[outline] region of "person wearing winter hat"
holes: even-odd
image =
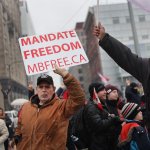
[[[69,118],[73,115],[84,105],[85,101],[85,94],[78,80],[65,69],[63,68],[59,68],[56,64],[54,72],[55,73],[61,76],[66,87],[69,92],[68,100],[63,100],[59,98],[55,92],[55,88],[53,78],[46,74],[41,74],[37,79],[37,86],[36,88],[37,94],[31,97],[30,101],[22,106],[18,120],[18,124],[15,131],[15,135],[14,139],[17,146],[17,150],[46,150],[44,149],[53,150],[62,150],[66,149],[67,132],[68,130]]]
[[[143,119],[143,117],[140,106],[138,104],[134,103],[126,103],[123,107],[121,111],[121,112],[123,116],[126,120],[127,121],[123,124],[120,136],[119,137],[119,142],[118,146],[122,149],[124,150],[128,150],[132,148],[132,149],[145,150],[150,150],[150,139],[149,141],[147,130],[142,121]]]
[[[100,82],[94,82],[94,83],[92,83],[89,85],[89,93],[91,98],[93,98],[94,89],[95,89],[96,93],[99,93],[100,92],[99,97],[102,101],[106,99],[106,90],[105,90],[105,87],[103,83]],[[100,91],[101,91],[101,92]]]
[[[109,111],[109,113],[114,114],[114,115],[120,117],[118,118],[123,117],[120,114],[120,110],[118,109],[119,95],[119,90],[116,86],[109,84],[105,86],[106,92],[106,101],[107,107]],[[112,149],[117,149],[118,139],[119,135],[121,131],[122,125],[121,127],[122,122],[120,122],[122,121],[118,122],[118,124],[115,124],[112,128],[110,135],[111,143]]]
[[[139,87],[137,83],[133,82],[132,81],[128,87],[127,85],[125,92],[125,96],[127,100],[127,102],[130,102],[135,103],[139,105],[141,104],[141,97],[139,91],[138,92]]]
[[[139,105],[135,103],[126,103],[123,107],[121,111],[122,114],[124,118],[130,120],[134,120],[136,116],[140,111],[141,113],[141,109]],[[140,120],[143,120],[142,115],[141,116]]]
[[[119,115],[118,112],[117,105],[119,98],[119,92],[118,94],[119,91],[117,87],[110,84],[109,84],[105,86],[106,92],[106,103],[110,113],[114,114],[118,116]]]
[[[107,94],[111,93],[113,91],[117,91],[118,93],[119,89],[115,86],[110,84],[106,85],[105,87]]]
[[[116,150],[112,148],[110,140],[110,136],[109,136],[112,131],[112,127],[120,121],[113,113],[113,115],[111,114],[110,113],[106,105],[106,92],[104,84],[100,82],[94,82],[89,85],[89,89],[90,99],[86,105],[85,104],[84,113],[84,120],[86,127],[88,134],[89,132],[90,137],[90,141],[88,146],[88,150],[103,150],[103,149],[107,150],[111,149],[112,150]]]

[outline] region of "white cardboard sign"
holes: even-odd
[[[89,61],[76,33],[73,29],[68,31],[60,32],[47,34],[37,35],[19,38],[19,43],[26,71],[27,75],[32,75],[50,71],[50,70],[54,70],[54,64],[57,64],[58,67],[63,68],[67,68],[69,67],[87,63]]]

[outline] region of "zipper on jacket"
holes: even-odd
[[[34,125],[33,124],[33,129],[31,137],[30,145],[30,149],[32,150],[32,139],[34,139],[35,130],[35,126],[37,121],[39,112],[40,112],[40,108],[37,108],[37,114],[36,112],[37,116],[36,114],[37,118]]]

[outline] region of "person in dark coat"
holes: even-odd
[[[120,119],[113,114],[110,114],[108,109],[106,105],[106,93],[105,86],[101,83],[91,83],[89,87],[90,98],[89,102],[85,105],[84,113],[84,117],[86,128],[88,132],[91,136],[90,137],[90,141],[88,149],[89,150],[117,150],[112,148],[112,135],[116,133],[113,132],[113,128],[117,125],[116,124],[120,123]]]
[[[148,137],[148,133],[145,127],[142,122],[143,118],[142,114],[141,109],[138,104],[134,103],[126,103],[121,110],[122,114],[126,120],[127,121],[123,124],[121,133],[119,137],[119,142],[118,146],[120,147],[120,150],[127,150],[131,149],[138,150],[150,150],[150,141]]]
[[[99,25],[94,27],[93,32],[93,33],[99,40],[99,44],[108,54],[116,63],[126,71],[136,78],[139,82],[141,82],[143,87],[146,100],[146,120],[147,126],[150,130],[150,58],[142,58],[131,52],[130,48],[129,48],[105,32],[105,28],[100,24]]]
[[[28,98],[30,99],[35,93],[35,91],[33,87],[32,83],[29,83],[28,88]]]
[[[118,106],[119,98],[119,89],[117,87],[110,84],[109,84],[105,86],[106,92],[106,103],[108,110],[110,114],[113,114],[119,117],[122,117],[119,110]],[[121,122],[119,122],[119,123],[112,127],[111,141],[111,145],[112,149],[115,149],[113,150],[117,149],[118,139],[119,135],[121,131],[122,125],[121,127]]]
[[[127,100],[127,102],[131,102],[135,103],[139,105],[141,104],[141,98],[140,94],[138,90],[138,84],[134,82],[133,82],[128,86],[127,87],[125,91],[125,95]]]

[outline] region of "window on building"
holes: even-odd
[[[81,82],[84,80],[83,76],[80,76],[79,78],[79,82],[80,80]]]
[[[140,15],[139,18],[139,22],[145,22],[145,20],[146,20],[144,15]]]
[[[119,24],[120,23],[119,18],[120,17],[113,17],[113,24]]]
[[[128,16],[126,16],[126,23],[130,23],[130,17]]]
[[[144,40],[149,38],[149,36],[147,35],[143,35],[142,38]]]
[[[148,49],[150,52],[150,45],[148,45],[147,47],[147,51]]]
[[[82,73],[82,69],[80,69],[82,68],[78,69],[78,73],[81,74]]]

